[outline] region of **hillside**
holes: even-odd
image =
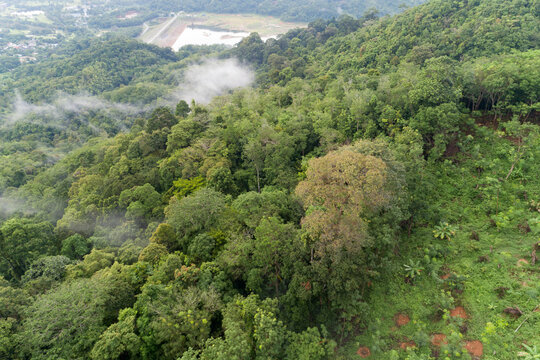
[[[539,10],[535,2],[524,0],[470,0],[465,2],[434,0],[395,16],[378,19],[371,15],[317,21],[265,43],[254,33],[232,49],[191,47],[176,53],[115,36],[72,44],[44,63],[22,67],[2,76],[4,105],[18,88],[20,95],[12,110],[25,105],[31,111],[13,114],[7,107],[0,131],[2,163],[0,173],[0,358],[27,359],[403,359],[536,359],[540,345],[540,270],[536,253],[540,248],[540,179],[540,87]],[[69,109],[61,118],[51,116],[51,109]],[[72,108],[55,98],[65,96],[70,104],[85,106]],[[209,94],[222,94],[208,103]]]
[[[176,11],[195,12],[203,11],[206,12],[227,14],[250,13],[265,15],[276,16],[288,21],[312,21],[318,19],[329,19],[338,17],[344,14],[359,17],[370,11],[377,11],[384,15],[399,13],[403,7],[413,6],[424,2],[420,0],[408,0],[404,1],[386,0],[344,0],[337,2],[326,0],[312,0],[306,1],[294,0],[290,1],[278,0],[271,1],[267,0],[252,0],[244,1],[222,0],[206,0],[198,1],[188,0],[177,4]],[[150,7],[154,9],[166,9],[171,10],[171,3],[161,0],[154,0]]]

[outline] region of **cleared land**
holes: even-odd
[[[285,22],[275,17],[245,14],[219,14],[203,13],[189,14],[181,13],[172,18],[159,19],[160,23],[156,25],[146,24],[150,27],[139,37],[142,41],[164,47],[172,47],[188,26],[194,26],[205,27],[216,30],[243,32],[247,33],[256,32],[262,37],[271,37],[285,33],[291,29],[308,26],[304,23]]]

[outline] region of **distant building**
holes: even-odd
[[[32,56],[19,56],[19,60],[21,64],[32,62],[33,62],[37,61],[36,57]]]
[[[11,12],[10,15],[15,17],[24,18],[30,19],[44,14],[44,11],[38,10],[34,10],[32,11],[27,11],[15,12]]]
[[[117,19],[122,20],[126,20],[134,18],[138,16],[140,14],[136,11],[130,11],[125,14],[126,15],[121,16],[117,16]]]

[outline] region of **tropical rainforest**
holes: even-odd
[[[378,18],[374,14],[313,21],[309,26],[263,42],[256,32],[232,48],[187,46],[175,52],[119,36],[77,37],[52,50],[47,59],[0,74],[0,359],[169,359],[173,360],[258,359],[388,359],[392,360],[471,359],[504,360],[540,358],[540,4],[533,0],[432,0],[397,15]],[[217,67],[232,63],[253,85],[227,91],[209,101],[170,96],[192,88],[186,80],[194,64]],[[216,81],[207,75],[199,81]]]

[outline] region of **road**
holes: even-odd
[[[178,15],[179,14],[175,14],[175,16],[165,24],[162,27],[151,39],[149,39],[148,43],[152,43],[177,19]]]

